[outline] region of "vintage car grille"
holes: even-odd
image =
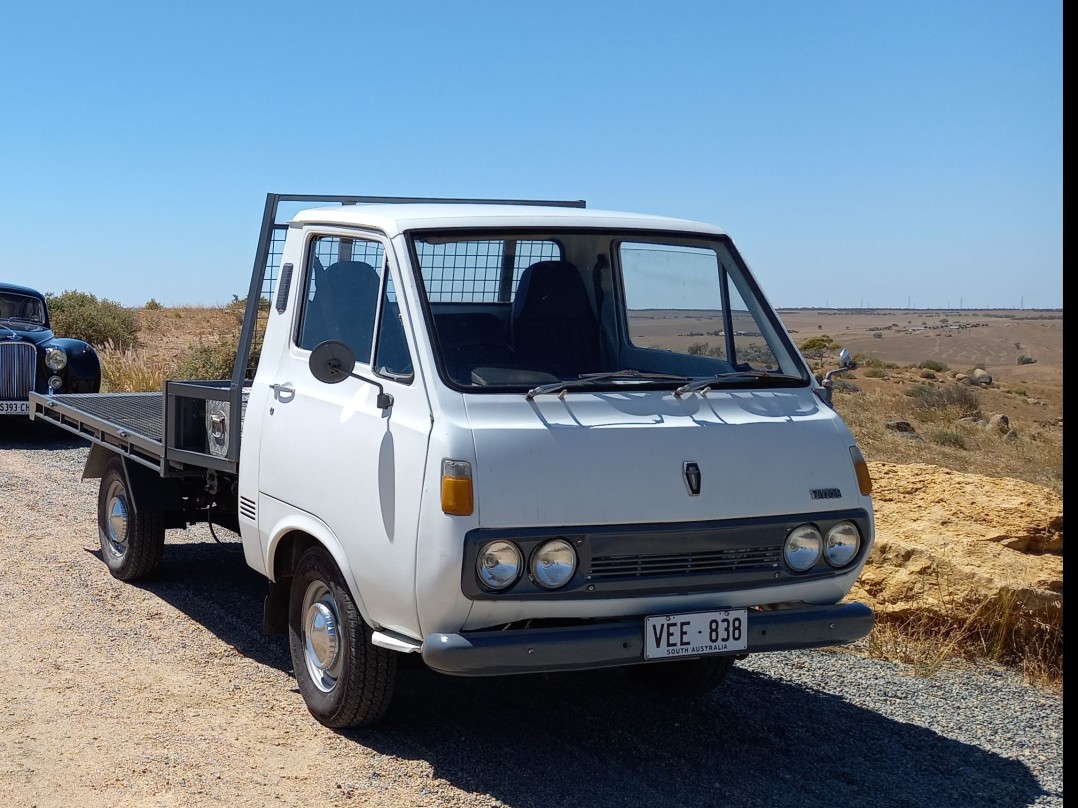
[[[688,575],[696,573],[743,572],[773,568],[782,562],[782,546],[757,548],[746,548],[680,553],[593,556],[591,563],[590,580],[599,580],[613,578]]]
[[[37,363],[37,350],[34,344],[20,342],[0,342],[0,400],[27,400],[29,392],[34,389]]]

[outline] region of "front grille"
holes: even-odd
[[[745,572],[776,568],[782,561],[782,546],[730,549],[682,553],[615,555],[592,556],[590,580],[598,580],[616,578],[685,575],[724,572]]]
[[[20,342],[2,342],[0,346],[0,400],[27,400],[29,392],[33,390],[35,385],[37,358],[37,350],[34,344]]]

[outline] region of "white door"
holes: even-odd
[[[325,523],[342,546],[370,618],[380,626],[416,636],[419,630],[415,606],[415,548],[427,444],[431,427],[430,407],[412,363],[403,311],[395,293],[388,242],[375,238],[342,236],[338,230],[307,241],[301,292],[288,343],[280,356],[262,421],[259,472],[259,499],[272,498],[272,507],[259,507],[260,531],[265,535],[276,527],[261,523],[263,513],[303,512]],[[350,377],[334,385],[316,380],[309,366],[311,349],[326,339],[343,340],[357,356],[353,372],[370,381]],[[379,385],[393,400],[388,408],[378,407]]]

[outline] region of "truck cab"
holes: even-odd
[[[477,676],[620,666],[663,690],[703,692],[719,683],[737,655],[852,642],[869,631],[873,615],[863,604],[841,603],[865,562],[873,537],[870,479],[854,439],[798,351],[729,237],[714,225],[566,206],[454,204],[346,205],[302,210],[289,223],[263,345],[247,403],[239,467],[239,528],[249,563],[273,581],[291,632],[296,674],[309,705],[322,722],[347,726],[382,714],[389,697],[369,709],[350,707],[353,694],[377,689],[354,670],[370,668],[383,683],[399,652],[421,654],[427,665],[446,674]],[[356,657],[382,660],[365,668]]]

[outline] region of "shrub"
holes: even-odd
[[[937,379],[936,374],[933,370],[925,368],[920,372],[920,377],[927,380],[933,380]]]
[[[948,384],[937,386],[918,384],[907,389],[904,394],[914,399],[918,407],[925,410],[938,410],[950,408],[957,410],[962,417],[978,415],[980,411],[980,395],[977,389],[968,385],[958,384]]]
[[[838,349],[840,346],[829,336],[825,334],[805,340],[799,347],[802,354],[809,357],[817,359],[821,359],[829,352]]]
[[[60,336],[80,339],[99,347],[110,344],[117,350],[127,350],[136,344],[139,327],[135,313],[114,301],[75,290],[68,290],[59,295],[46,295],[53,329]]]
[[[699,355],[704,356],[709,353],[710,345],[708,342],[694,342],[689,345],[686,352],[691,355]]]
[[[164,306],[154,298],[150,298],[144,306],[144,310],[156,311],[161,310]]]
[[[175,378],[195,380],[224,380],[231,379],[239,341],[239,331],[230,334],[219,336],[209,341],[199,340],[175,368]],[[265,321],[260,321],[254,336],[251,353],[246,373],[247,378],[252,378],[256,369],[264,334]]]
[[[946,364],[933,360],[924,360],[917,366],[920,368],[930,370],[936,372],[943,372],[949,369]]]
[[[1037,361],[1031,357],[1026,355],[1018,356],[1017,363],[1019,365],[1023,365],[1035,363]]]
[[[873,338],[876,339],[880,339],[884,338],[882,332],[877,332],[873,334]]]
[[[864,376],[871,378],[887,378],[888,375],[884,369],[880,367],[873,366],[864,371]]]
[[[937,430],[930,433],[928,437],[932,442],[942,446],[946,446],[961,449],[967,449],[965,436],[959,432],[948,430]]]

